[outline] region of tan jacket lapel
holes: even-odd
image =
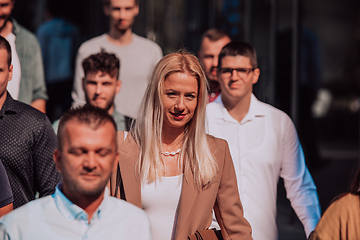
[[[128,136],[123,144],[119,150],[120,154],[119,164],[122,175],[122,179],[125,193],[126,200],[131,203],[141,208],[142,207],[141,200],[141,181],[140,177],[136,173],[136,164],[138,160],[139,156],[139,149],[137,145],[131,136]]]
[[[178,237],[182,230],[185,225],[187,225],[188,219],[190,216],[192,211],[192,207],[194,203],[197,196],[198,192],[195,186],[193,175],[190,169],[186,169],[183,177],[183,181],[181,195],[179,202],[178,209],[178,216],[175,234],[175,239],[179,239]]]

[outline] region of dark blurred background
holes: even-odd
[[[354,0],[229,0],[140,0],[140,12],[133,28],[134,32],[158,43],[162,48],[165,55],[181,48],[186,48],[194,53],[198,51],[200,36],[206,30],[213,27],[223,28],[235,39],[244,40],[250,43],[256,48],[261,72],[260,80],[255,86],[254,92],[260,100],[271,104],[287,112],[296,124],[310,171],[318,188],[322,211],[326,209],[332,199],[340,193],[348,191],[349,182],[359,165],[359,129],[360,63],[360,0]],[[101,0],[61,0],[65,17],[78,27],[83,41],[106,32],[108,28],[108,20],[103,14]],[[280,239],[306,239],[301,225],[286,199],[286,193],[280,180],[278,199],[278,220]],[[45,21],[45,0],[16,0],[14,14],[18,22],[33,32]]]

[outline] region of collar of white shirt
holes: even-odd
[[[70,222],[70,221],[82,219],[83,220],[88,221],[88,214],[81,208],[75,204],[70,201],[61,191],[62,187],[62,183],[59,183],[56,187],[55,193],[54,193],[53,197],[56,205],[59,210],[64,217]],[[102,213],[107,211],[107,205],[106,203],[109,197],[109,189],[105,188],[104,194],[104,198],[100,205],[95,212],[92,217],[91,221],[95,219],[101,219]]]
[[[250,105],[249,110],[248,112],[240,123],[241,124],[243,124],[249,121],[251,121],[256,117],[261,117],[266,115],[266,108],[263,107],[261,102],[256,98],[254,94],[252,94],[251,97]],[[223,103],[221,97],[221,93],[216,99],[214,102],[221,104],[223,113],[222,116],[217,116],[223,118],[224,121],[235,122],[237,122],[228,112],[225,107]]]

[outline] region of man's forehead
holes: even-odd
[[[90,72],[86,73],[85,79],[86,78],[87,80],[98,81],[105,81],[103,80],[117,81],[117,79],[115,73],[113,77],[112,78],[110,74],[106,72],[99,71],[97,72]]]
[[[242,55],[238,55],[234,56],[229,55],[224,57],[221,60],[221,66],[224,67],[235,67],[239,68],[243,67],[247,67],[251,66],[251,63],[250,58]]]
[[[203,51],[216,51],[218,55],[219,54],[221,50],[224,46],[230,42],[230,39],[226,36],[223,37],[215,41],[213,41],[206,37],[203,39],[201,47]]]
[[[92,134],[96,134],[102,140],[107,140],[105,139],[112,141],[116,138],[116,131],[110,121],[106,121],[106,122],[95,127],[94,126],[93,124],[89,124],[82,122],[77,119],[72,119],[67,122],[64,127],[63,131],[63,140],[67,140],[68,143],[79,140],[89,140],[89,134],[94,135]],[[79,133],[83,133],[84,134],[79,134]]]
[[[128,7],[135,6],[136,4],[136,0],[110,0],[109,3],[110,1],[110,6],[113,7],[127,6]]]
[[[13,3],[14,3],[14,0],[0,0],[0,4]]]

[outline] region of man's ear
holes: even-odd
[[[135,16],[137,16],[139,12],[139,5],[137,4],[136,3],[134,8],[135,14]]]
[[[120,79],[116,81],[116,94],[119,93],[120,90],[122,85],[122,81]]]
[[[120,151],[116,150],[116,155],[113,167],[113,171],[111,172],[116,173],[119,162],[119,152]]]
[[[57,170],[60,172],[61,172],[61,163],[62,165],[61,153],[59,149],[55,149],[53,156]]]
[[[110,3],[106,5],[103,5],[103,9],[104,13],[106,16],[110,16],[111,11],[110,7],[111,9]]]
[[[10,65],[9,68],[9,76],[8,81],[11,81],[12,80],[13,70],[13,65]]]
[[[254,84],[257,83],[260,75],[260,70],[261,69],[257,68],[255,69],[254,70],[252,83]]]

